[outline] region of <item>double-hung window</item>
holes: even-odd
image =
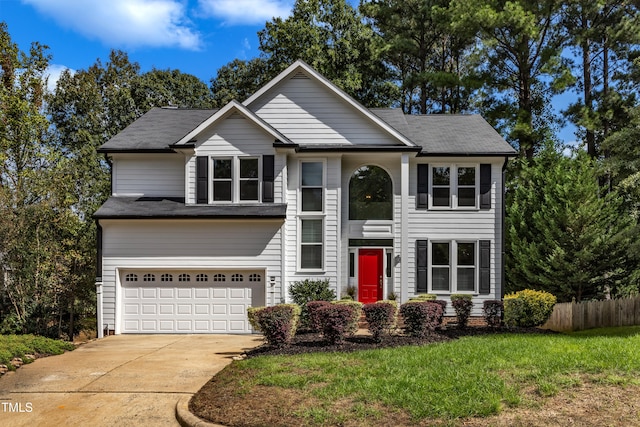
[[[213,158],[213,201],[232,201],[233,191],[233,176],[232,172],[233,168],[233,158]]]
[[[300,259],[299,263],[300,269],[319,270],[323,269],[324,237],[324,219],[322,215],[324,202],[324,166],[323,162],[311,161],[305,161],[300,164],[300,205],[299,209],[300,227]]]
[[[468,292],[472,292],[476,291],[476,271],[477,269],[476,242],[447,241],[449,242],[432,242],[431,247],[431,265],[432,291],[457,292],[463,291]]]
[[[232,158],[212,158],[212,201],[217,202],[254,201],[259,201],[259,184],[260,176],[259,159],[255,157],[236,157]]]
[[[476,207],[476,167],[457,167],[457,205],[461,207]]]
[[[447,207],[451,206],[451,180],[450,167],[439,166],[439,167],[432,167],[433,183],[433,200],[432,205],[439,207]]]
[[[431,167],[431,189],[432,193],[431,202],[431,207],[438,208],[472,208],[477,207],[478,184],[478,180],[477,176],[478,168],[474,166],[442,165],[443,166],[435,165]]]
[[[257,158],[239,158],[239,167],[240,171],[239,178],[239,195],[240,200],[244,200],[257,201],[259,194],[259,163]]]

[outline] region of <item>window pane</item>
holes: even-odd
[[[432,265],[443,266],[448,266],[450,257],[449,250],[449,243],[432,243]]]
[[[322,211],[322,188],[302,188],[302,211],[308,212],[311,211]]]
[[[240,181],[240,200],[258,200],[258,180],[246,180],[244,181]]]
[[[229,179],[232,177],[231,172],[232,167],[232,163],[231,159],[214,159],[214,178],[223,179]]]
[[[464,167],[462,168],[458,168],[458,185],[475,185],[475,167]]]
[[[316,220],[302,220],[302,230],[301,239],[302,243],[322,243],[322,219]]]
[[[214,181],[213,186],[214,195],[213,196],[214,201],[230,201],[232,192],[232,181]]]
[[[458,265],[472,266],[475,265],[475,243],[458,243]]]
[[[240,158],[240,178],[258,178],[258,159],[244,159]]]
[[[450,167],[435,167],[431,170],[433,170],[433,185],[450,185]]]
[[[302,186],[322,186],[323,184],[322,174],[323,164],[319,162],[306,162],[302,164]]]
[[[463,267],[459,267],[457,270],[457,289],[460,291],[475,291],[475,268]]]
[[[433,188],[433,206],[450,206],[449,188]]]
[[[447,291],[450,289],[449,284],[449,267],[434,267],[432,270],[432,279],[433,283],[432,286],[432,290]]]
[[[476,201],[475,188],[458,188],[458,206],[476,206]]]
[[[306,269],[322,269],[322,245],[303,245],[301,248],[301,268]]]

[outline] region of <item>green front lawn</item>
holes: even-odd
[[[72,350],[75,348],[73,344],[69,342],[57,340],[31,335],[0,335],[0,364],[4,364],[10,367],[9,362],[15,357],[21,357],[26,364],[30,361],[25,357],[25,354],[38,355],[55,355],[60,354],[67,350]]]
[[[449,342],[418,347],[414,346],[349,353],[321,353],[291,356],[269,356],[253,358],[235,363],[220,375],[218,386],[231,385],[224,393],[231,393],[250,404],[252,392],[268,388],[267,394],[295,395],[302,400],[314,405],[285,408],[282,417],[298,418],[302,424],[329,425],[337,423],[357,424],[366,419],[375,423],[376,418],[383,420],[391,413],[401,413],[416,421],[431,419],[447,420],[475,416],[486,416],[498,413],[504,408],[527,405],[533,397],[544,398],[553,396],[562,390],[577,387],[584,383],[623,386],[640,386],[640,326],[553,335],[510,334],[467,337]]]

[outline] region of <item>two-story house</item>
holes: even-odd
[[[480,315],[483,300],[502,297],[504,174],[506,162],[516,151],[479,115],[406,115],[397,109],[366,109],[302,61],[295,63],[242,103],[233,101],[219,110],[154,108],[98,149],[112,162],[112,195],[94,215],[98,223],[98,323],[111,333],[250,333],[245,308],[287,302],[289,283],[306,279],[327,279],[338,295],[345,295],[347,286],[356,286],[358,300],[365,303],[387,298],[393,292],[402,303],[418,293],[433,293],[446,300],[452,292],[473,294],[474,315]]]

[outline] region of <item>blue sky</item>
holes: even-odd
[[[208,84],[219,68],[236,58],[250,59],[258,55],[258,31],[275,16],[286,18],[290,13],[294,0],[0,0],[0,20],[7,23],[10,35],[23,51],[28,51],[31,42],[37,41],[48,46],[52,55],[49,84],[53,86],[58,75],[65,67],[74,70],[89,68],[99,57],[105,63],[111,49],[120,49],[128,52],[130,60],[140,63],[142,71],[148,71],[154,67],[160,69],[176,69],[196,76]],[[561,139],[568,143],[575,141],[572,127],[567,127],[561,131]],[[554,99],[554,107],[563,109],[571,95]],[[349,0],[354,6],[358,0]]]

